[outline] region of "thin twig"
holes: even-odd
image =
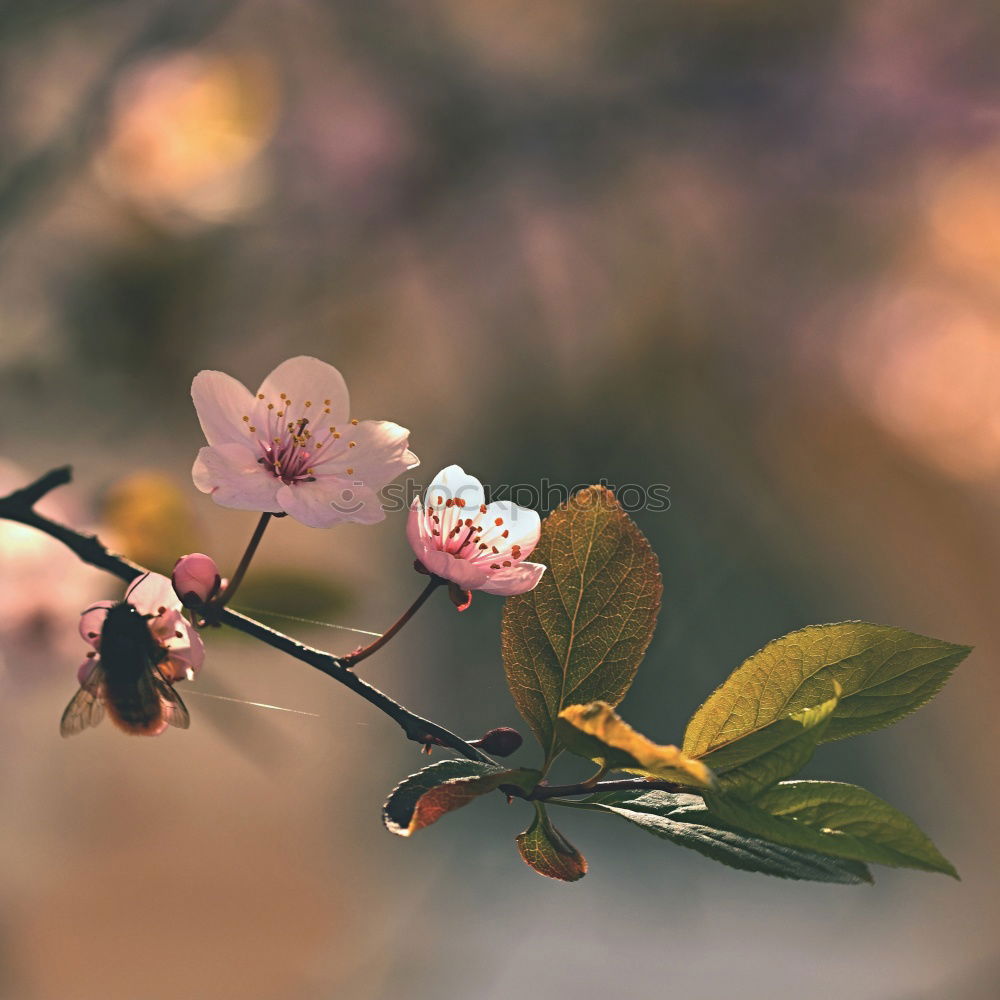
[[[221,594],[215,598],[214,603],[221,607],[229,603],[232,598],[236,593],[255,554],[268,524],[272,516],[271,512],[263,512],[260,517],[244,553],[232,577]]]
[[[439,586],[446,582],[438,577],[432,577],[415,601],[387,631],[372,642],[341,658],[343,664],[351,667],[374,653],[392,639],[406,624]]]
[[[495,764],[492,758],[445,728],[412,712],[352,672],[341,659],[327,652],[306,645],[253,619],[228,609],[222,609],[215,619],[311,666],[349,688],[397,723],[409,739],[426,746],[433,745],[450,748],[468,759],[490,764]],[[38,514],[33,506],[51,490],[70,481],[71,471],[69,466],[51,471],[28,486],[0,499],[0,517],[33,527],[64,544],[83,561],[128,582],[147,572],[145,568],[110,552],[96,536],[81,533]]]

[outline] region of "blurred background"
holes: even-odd
[[[558,812],[554,820],[588,857],[592,872],[575,886],[545,881],[519,862],[513,842],[529,811],[495,796],[407,842],[382,830],[378,808],[395,782],[426,762],[386,719],[318,673],[237,636],[213,632],[199,689],[316,713],[315,719],[186,695],[193,728],[143,742],[104,726],[66,743],[56,729],[85,649],[75,633],[78,610],[121,589],[41,535],[0,525],[0,795],[0,996],[14,1000],[156,1000],[180,995],[247,1000],[653,996],[902,1000],[995,998],[1000,974],[994,721],[998,707],[1000,510],[1000,7],[988,0],[891,2],[519,0],[285,0],[40,0],[0,3],[0,482],[3,493],[57,464],[73,463],[75,483],[48,498],[47,510],[163,570],[183,551],[207,550],[231,573],[256,516],[219,509],[190,485],[190,465],[203,442],[187,392],[198,369],[219,367],[253,386],[281,359],[304,352],[343,370],[357,414],[407,425],[423,478],[456,461],[489,483],[668,483],[671,509],[634,515],[662,559],[666,596],[658,634],[622,711],[651,737],[679,741],[686,718],[735,665],[771,638],[810,623],[859,617],[978,647],[934,703],[893,729],[819,750],[808,774],[863,783],[919,820],[965,880],[877,868],[875,888],[820,887],[734,872],[601,816]],[[241,606],[382,631],[419,590],[399,513],[377,526],[315,531],[286,520],[272,525],[238,602]],[[362,670],[373,682],[467,737],[518,720],[504,683],[497,635],[502,602],[481,594],[461,617],[441,597]],[[264,617],[307,641],[344,653],[360,640],[350,632]]]

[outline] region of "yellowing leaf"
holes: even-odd
[[[587,861],[552,824],[542,803],[535,802],[535,817],[530,827],[515,838],[517,846],[523,860],[538,873],[546,877],[567,882],[577,881],[585,875],[588,869]]]
[[[405,837],[435,822],[444,815],[504,785],[516,786],[530,792],[540,777],[539,772],[525,769],[509,769],[469,760],[451,760],[437,763],[409,776],[393,790],[383,808],[383,821],[390,832]]]
[[[506,600],[501,637],[506,677],[516,705],[541,743],[548,762],[559,752],[554,722],[565,705],[600,700],[617,706],[629,688],[653,634],[662,588],[657,561],[648,543],[608,489],[595,485],[582,490],[546,518],[542,525],[540,542],[530,558],[549,567],[535,590]]]
[[[773,641],[738,667],[695,713],[687,727],[682,748],[690,755],[699,757],[741,739],[793,713],[813,707],[828,698],[834,682],[841,686],[842,695],[823,736],[823,741],[837,740],[888,726],[921,706],[940,690],[950,674],[971,649],[898,629],[858,621],[807,627]]]
[[[607,703],[598,701],[590,704],[569,706],[560,713],[557,724],[558,738],[571,752],[604,764],[610,769],[625,770],[688,786],[706,788],[713,786],[713,772],[702,762],[688,757],[675,746],[656,744],[627,724]]]

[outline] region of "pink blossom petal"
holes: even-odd
[[[427,529],[426,524],[427,520],[419,497],[413,499],[409,512],[407,523],[407,537],[416,556],[422,560],[425,554],[434,548],[426,536]]]
[[[79,623],[79,631],[82,638],[96,649],[99,649],[101,633],[108,610],[113,606],[115,602],[109,601],[101,601],[86,609],[81,615]]]
[[[277,502],[284,511],[305,525],[313,527],[329,527],[337,523],[348,522],[371,524],[383,520],[385,516],[377,492],[350,480],[337,476],[319,476],[314,483],[300,483],[290,486],[282,486],[277,492]]]
[[[444,500],[460,500],[464,502],[464,510],[470,510],[480,507],[485,501],[485,495],[481,482],[476,478],[467,474],[459,465],[451,465],[438,473],[425,495],[425,505],[429,508],[437,506],[438,497]]]
[[[150,572],[136,579],[126,590],[124,599],[143,614],[159,615],[161,607],[178,616],[181,606],[179,600],[174,592],[171,582],[168,578],[160,574]],[[151,622],[154,632],[159,623]]]
[[[243,384],[223,372],[206,370],[198,373],[193,380],[191,394],[203,432],[210,446],[244,442],[248,434],[242,417],[254,412],[255,399]]]
[[[214,501],[221,506],[233,509],[278,512],[282,510],[275,497],[282,483],[257,462],[258,456],[246,441],[239,444],[225,444],[200,449],[192,470],[194,485],[203,492],[211,494]]]
[[[546,567],[542,564],[528,563],[518,563],[511,566],[492,572],[487,581],[478,588],[484,592],[504,596],[510,596],[524,593],[531,590],[537,585],[545,571]]]
[[[327,463],[321,463],[316,467],[321,471],[335,467],[339,473],[348,468],[354,470],[346,478],[359,481],[373,490],[379,490],[403,472],[419,464],[419,460],[408,448],[409,430],[390,421],[374,420],[365,420],[354,426],[348,425],[342,436],[348,445],[339,449]],[[349,447],[352,441],[356,447]]]
[[[148,626],[153,637],[162,644],[167,644],[171,641],[176,641],[178,631],[188,625],[180,610],[175,607],[166,608],[162,614],[157,614],[157,609],[145,613],[154,614],[148,621]],[[157,607],[165,607],[161,605]]]
[[[307,356],[300,356],[285,361],[272,371],[263,381],[258,392],[273,401],[278,400],[283,392],[291,401],[294,413],[307,413],[303,408],[307,401],[321,413],[324,408],[329,407],[331,412],[324,415],[322,419],[334,425],[346,423],[350,418],[350,406],[348,389],[340,372],[332,366],[318,359]]]
[[[490,577],[488,571],[462,558],[457,558],[445,552],[430,550],[420,560],[428,571],[450,581],[465,589],[474,590],[484,589],[484,585]]]

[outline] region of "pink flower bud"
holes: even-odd
[[[175,565],[172,575],[172,582],[175,593],[186,607],[201,607],[209,601],[219,592],[221,585],[221,577],[214,561],[210,556],[200,553],[193,553],[181,557]]]

